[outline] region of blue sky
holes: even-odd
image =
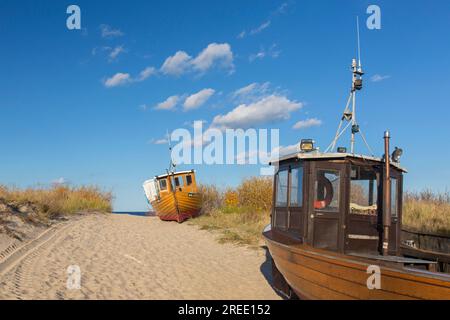
[[[281,145],[293,145],[302,138],[314,138],[323,150],[331,141],[347,98],[350,84],[349,64],[356,53],[355,16],[361,19],[362,61],[365,72],[365,86],[358,98],[359,105],[358,118],[368,140],[377,155],[381,155],[383,130],[391,129],[392,143],[405,149],[402,165],[407,166],[406,189],[413,190],[429,187],[443,191],[449,186],[450,170],[449,127],[450,109],[450,2],[446,1],[221,1],[11,1],[0,0],[0,66],[2,73],[0,80],[0,142],[1,152],[0,183],[20,187],[46,185],[61,179],[75,185],[94,184],[115,193],[115,210],[145,210],[147,206],[141,187],[142,181],[165,170],[168,162],[167,144],[157,144],[168,131],[189,126],[195,120],[202,120],[211,125],[219,114],[232,120],[235,108],[242,103],[259,109],[262,98],[276,97],[273,103],[284,101],[286,108],[278,110],[270,108],[264,121],[256,123],[249,119],[248,127],[280,128]],[[259,174],[259,166],[194,166],[201,182],[233,186],[244,177]],[[366,9],[371,3],[381,7],[381,30],[370,30],[365,27]],[[81,30],[68,30],[66,9],[71,3],[81,7]],[[240,101],[233,93],[245,86],[252,93]],[[298,121],[309,121],[310,127],[292,128]],[[359,151],[366,151],[360,142]]]

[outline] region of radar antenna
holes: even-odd
[[[357,51],[358,60],[352,58],[352,63],[351,67],[352,71],[352,84],[349,96],[340,122],[334,138],[332,142],[324,152],[334,152],[337,142],[346,130],[351,126],[351,138],[350,142],[351,148],[351,153],[355,154],[355,136],[359,132],[363,140],[369,151],[373,156],[373,152],[368,144],[357,122],[356,113],[356,92],[362,89],[363,80],[362,77],[364,73],[362,69],[360,49],[359,17],[356,17],[357,31]],[[350,103],[352,103],[351,109],[350,107]],[[348,123],[344,126],[347,121]]]

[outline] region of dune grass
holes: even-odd
[[[259,177],[255,177],[243,180],[239,186],[233,189],[219,190],[216,186],[210,185],[204,185],[200,187],[203,201],[202,213],[198,218],[191,220],[191,223],[199,225],[201,229],[208,230],[217,230],[219,233],[219,242],[230,242],[258,247],[261,240],[261,233],[264,226],[270,222],[270,210],[272,203],[272,180],[267,178]]]
[[[270,213],[272,205],[272,179],[264,177],[256,177],[243,180],[241,184],[235,188],[221,190],[213,185],[204,185],[199,188],[203,199],[202,213],[198,218],[190,220],[192,224],[199,225],[201,229],[219,231],[219,242],[228,242],[256,246],[262,242],[261,233],[264,226],[270,222]],[[403,226],[409,229],[416,230],[421,232],[450,234],[450,193],[437,193],[430,190],[420,192],[406,192],[404,196],[403,213]]]
[[[450,234],[450,193],[436,193],[429,189],[419,192],[408,192],[404,194],[403,217],[403,226],[407,228],[423,232],[431,233]]]
[[[25,189],[9,188],[4,186],[0,186],[0,204],[3,208],[2,211],[6,211],[22,213],[25,217],[29,216],[40,221],[46,221],[60,216],[73,214],[81,212],[111,212],[112,208],[112,194],[108,192],[102,192],[99,188],[91,186],[75,187],[56,185],[50,188],[31,188]]]

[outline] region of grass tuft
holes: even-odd
[[[270,222],[270,210],[272,203],[272,179],[264,177],[255,177],[243,180],[239,186],[233,189],[231,188],[221,191],[216,186],[210,185],[205,185],[200,187],[203,201],[202,212],[198,218],[191,220],[191,223],[199,226],[204,230],[214,230],[220,232],[219,243],[229,242],[254,246],[258,246],[261,242],[261,232],[265,225]]]
[[[403,226],[422,232],[435,233],[450,234],[450,193],[436,193],[429,189],[419,192],[406,192],[404,196],[403,215]]]
[[[15,213],[22,213],[25,219],[44,221],[55,218],[62,215],[69,215],[81,212],[111,212],[112,208],[112,194],[108,192],[103,192],[97,187],[87,186],[89,187],[78,187],[56,186],[49,188],[31,188],[25,189],[9,188],[4,186],[0,186],[0,211],[9,211]]]

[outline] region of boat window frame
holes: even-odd
[[[158,180],[159,189],[161,192],[168,191],[168,186],[167,179],[165,178],[163,178]],[[162,182],[164,182],[164,187],[162,186]]]
[[[402,218],[403,196],[403,184],[404,182],[403,173],[399,170],[391,168],[391,176],[390,174],[391,182],[391,219],[395,221],[403,219]],[[395,201],[397,210],[397,214],[398,215],[394,216],[392,214],[393,197],[392,199],[393,188],[392,179],[396,179],[396,197]]]
[[[324,212],[339,215],[342,209],[342,205],[341,201],[343,191],[345,194],[345,190],[342,190],[342,182],[345,177],[343,173],[341,168],[335,168],[331,167],[327,168],[323,167],[318,167],[320,168],[315,168],[313,186],[313,208],[315,212]],[[318,199],[318,190],[319,192],[318,186],[319,182],[318,179],[318,175],[320,171],[324,171],[326,173],[337,173],[338,179],[338,184],[337,195],[335,189],[334,189],[331,181],[325,177],[331,184],[332,189],[333,193],[333,197],[330,202],[330,204],[322,208],[316,208],[315,203],[319,201]],[[331,204],[336,197],[337,203],[337,207],[330,207]],[[325,199],[320,201],[325,202]]]
[[[380,173],[378,169],[372,165],[363,164],[359,163],[355,163],[349,162],[349,168],[350,172],[348,182],[348,198],[349,200],[347,206],[348,214],[351,215],[365,216],[367,215],[372,216],[376,216],[381,208],[380,203],[382,196],[379,189],[380,183]],[[369,214],[353,212],[351,208],[352,200],[352,191],[353,181],[369,181],[373,184],[372,187],[372,205],[376,205],[375,212],[376,210],[376,214]],[[374,174],[375,179],[370,180],[366,179],[359,179],[353,180],[352,174],[354,168],[358,169],[358,174],[360,174],[361,168],[365,170],[370,171]],[[369,189],[368,200],[370,200],[370,184]],[[356,203],[354,203],[360,205],[362,204]]]
[[[299,160],[301,161],[290,162],[280,165],[277,169],[274,175],[273,186],[273,196],[272,225],[274,229],[287,233],[296,238],[303,237],[305,236],[306,224],[306,217],[305,208],[307,207],[307,203],[305,199],[305,192],[307,188],[308,170],[307,162]],[[286,204],[278,206],[277,205],[279,173],[284,171],[287,173],[286,198]],[[291,197],[292,173],[294,169],[298,169],[301,175],[299,173],[298,186],[301,186],[301,192],[299,195],[300,199],[298,204],[291,204]],[[285,222],[282,224],[278,224],[279,216],[285,215]],[[292,219],[298,219],[300,220],[294,220]]]
[[[303,208],[304,204],[304,191],[305,183],[304,185],[305,179],[305,169],[304,164],[303,162],[299,162],[294,164],[289,165],[288,188],[288,200],[289,198],[287,205],[288,208],[296,208],[300,209]],[[298,169],[301,174],[301,179],[297,179],[298,184],[297,185],[297,203],[293,205],[292,200],[291,202],[292,180],[292,170],[296,170],[294,169]],[[300,191],[302,192],[299,193],[299,185],[300,187]]]
[[[184,174],[185,181],[186,179],[186,184],[184,185],[188,186],[190,186],[194,183],[193,182],[192,174],[186,174],[185,176]]]
[[[289,208],[288,204],[289,204],[290,199],[289,198],[289,190],[290,170],[289,165],[284,165],[286,166],[280,166],[278,170],[275,175],[275,181],[274,188],[275,186],[274,192],[275,190],[274,204],[274,208]],[[287,175],[286,180],[287,184],[286,185],[286,201],[285,205],[278,205],[278,189],[279,173],[282,171],[286,171]]]
[[[183,188],[184,186],[184,180],[182,175],[178,175],[180,176],[175,176],[174,179],[174,183],[176,188]]]

